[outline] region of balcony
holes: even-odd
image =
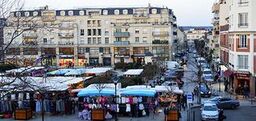
[[[220,26],[220,31],[228,31],[229,29],[229,25],[227,23],[226,25]]]
[[[240,7],[248,6],[249,4],[249,2],[247,1],[239,1],[238,4],[239,8]]]
[[[22,37],[25,39],[37,39],[38,37],[39,36],[35,33],[25,33],[27,34],[22,34]]]
[[[148,14],[144,13],[134,13],[133,16],[137,18],[148,18],[150,16]]]
[[[214,5],[213,3],[212,9],[212,13],[218,12],[220,9],[220,4],[219,3],[215,3]]]
[[[128,41],[114,41],[114,45],[117,46],[127,46],[131,43]]]
[[[58,45],[74,45],[74,42],[58,42]]]
[[[74,33],[60,33],[57,35],[61,38],[74,38]]]
[[[114,36],[117,37],[127,37],[125,38],[130,37],[130,33],[128,32],[114,32]]]
[[[154,37],[158,37],[169,36],[169,33],[167,32],[153,32],[152,34]]]
[[[169,43],[168,40],[154,40],[153,39],[152,44],[168,44]]]

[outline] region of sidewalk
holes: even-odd
[[[213,95],[217,96],[228,97],[235,99],[236,99],[236,95],[234,95],[224,91],[224,87],[225,89],[223,82],[221,82],[219,86],[219,83],[213,84],[211,86],[212,91]],[[245,98],[241,97],[243,98],[238,98],[239,101],[241,106],[256,106],[256,102],[251,100],[251,98]],[[220,90],[219,92],[219,88],[220,86]]]

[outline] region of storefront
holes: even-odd
[[[111,66],[111,57],[104,57],[103,60],[103,65],[106,66]]]
[[[83,67],[86,66],[87,62],[87,60],[84,55],[78,55],[78,65],[79,67]]]
[[[244,71],[238,71],[234,72],[234,89],[236,90],[234,90],[236,94],[241,95],[248,95],[252,92],[250,92],[252,89],[252,84],[253,86],[252,82],[250,72]]]
[[[99,65],[99,58],[89,58],[89,62],[91,66],[94,66]]]
[[[74,58],[71,54],[70,56],[66,55],[67,56],[60,56],[59,65],[61,67],[73,67],[74,65]]]

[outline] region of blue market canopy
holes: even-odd
[[[65,76],[69,76],[73,75],[77,76],[75,75],[81,75],[85,73],[86,71],[86,69],[74,69],[72,70],[68,71],[70,72],[65,73]]]
[[[91,88],[84,88],[86,89],[82,89],[81,92],[80,90],[77,96],[79,97],[88,96],[114,96],[115,94],[115,90],[113,89],[106,89],[108,88],[100,90],[99,89]]]
[[[156,93],[156,91],[155,90],[147,89],[125,89],[123,90],[122,90],[120,94],[122,95],[120,96],[141,96],[154,97]]]

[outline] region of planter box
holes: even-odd
[[[179,121],[179,114],[177,110],[171,110],[170,112],[169,110],[166,116],[166,121]]]
[[[92,112],[92,121],[104,121],[105,119],[106,111],[102,109],[93,109]]]
[[[15,120],[28,120],[32,118],[32,111],[29,107],[29,109],[16,109],[15,112],[15,118],[14,116]]]

